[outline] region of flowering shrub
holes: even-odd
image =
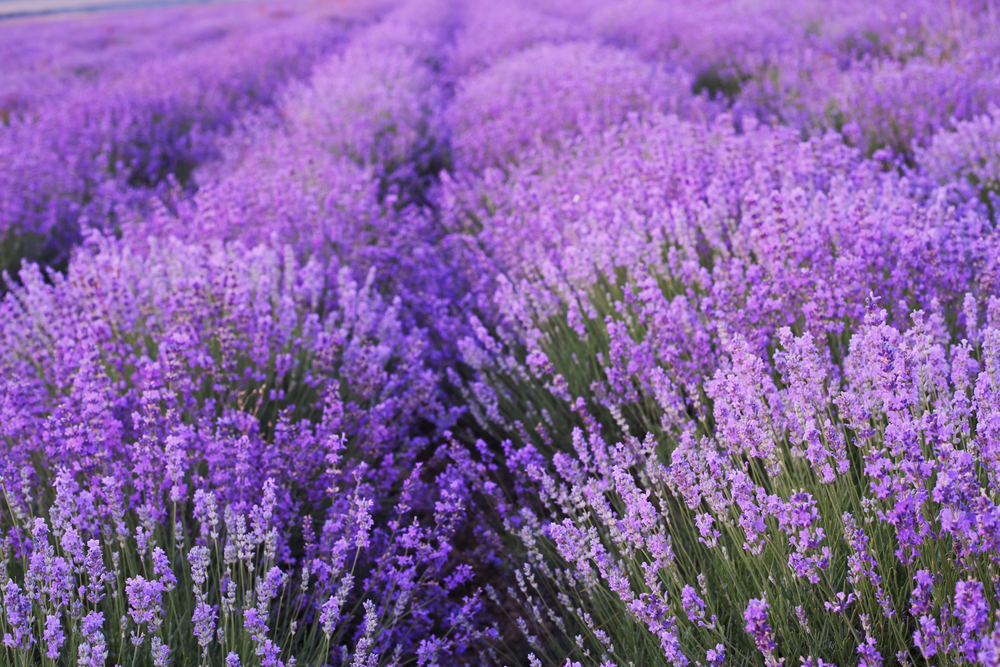
[[[290,247],[299,261],[314,259],[329,267],[330,276],[344,266],[360,281],[375,267],[375,288],[401,298],[400,316],[404,326],[429,327],[433,349],[428,360],[435,367],[442,365],[442,348],[452,347],[462,282],[448,264],[444,232],[429,205],[436,172],[447,158],[447,138],[440,115],[444,88],[435,61],[451,16],[433,3],[422,3],[412,18],[400,10],[370,28],[360,31],[343,52],[318,65],[310,81],[287,90],[277,110],[281,121],[276,127],[257,118],[245,124],[250,128],[227,146],[228,159],[221,168],[206,171],[206,183],[190,198],[180,197],[172,210],[162,207],[152,215],[134,217],[124,224],[138,245],[147,235],[176,237],[192,241],[206,238]]]
[[[985,328],[979,329],[980,307],[970,295],[962,342],[951,345],[943,320],[918,311],[905,331],[886,325],[886,313],[872,300],[842,366],[825,361],[830,353],[810,335],[780,329],[770,361],[751,353],[741,335],[730,341],[720,367],[702,386],[708,405],[699,410],[663,401],[661,369],[653,366],[636,390],[659,425],[650,428],[628,419],[615,399],[561,396],[552,373],[573,371],[556,357],[548,372],[537,372],[533,397],[549,388],[547,411],[517,413],[517,446],[508,441],[507,459],[517,473],[522,497],[539,494],[536,507],[504,506],[510,531],[519,537],[527,554],[519,578],[530,643],[550,659],[582,651],[595,663],[644,659],[682,664],[727,656],[736,662],[774,664],[801,656],[842,664],[861,658],[871,665],[895,658],[901,663],[934,657],[990,663],[995,640],[990,598],[995,583],[992,486],[989,403],[997,355],[996,300],[991,300]],[[542,610],[564,632],[562,644],[537,637],[547,626]],[[563,432],[558,426],[565,419],[580,424]]]
[[[494,562],[492,531],[477,521],[479,499],[493,488],[483,483],[485,468],[447,435],[458,411],[444,403],[427,335],[415,326],[400,295],[382,297],[380,274],[407,262],[367,246],[386,245],[388,230],[373,234],[369,225],[399,224],[420,215],[396,210],[380,191],[384,178],[406,183],[399,166],[409,166],[421,149],[419,133],[396,123],[422,123],[411,88],[381,99],[358,86],[355,105],[337,92],[365,58],[394,43],[400,53],[369,63],[376,82],[426,83],[412,54],[419,55],[421,23],[389,18],[316,73],[309,88],[289,92],[281,110],[289,117],[269,135],[252,136],[249,151],[234,151],[233,164],[248,179],[285,156],[290,169],[277,174],[274,197],[286,196],[282,234],[257,234],[243,220],[274,227],[276,210],[268,206],[245,206],[245,218],[225,225],[224,197],[238,198],[238,178],[211,184],[176,212],[128,221],[123,239],[94,235],[76,251],[65,276],[26,264],[3,304],[5,448],[2,452],[7,515],[4,555],[6,661],[65,660],[69,664],[377,664],[414,658],[420,665],[471,659],[470,647],[492,634],[480,613],[481,600],[472,584],[480,569]],[[368,219],[299,217],[315,193],[301,185],[299,201],[288,198],[290,185],[340,172]],[[401,139],[366,148],[366,129],[320,124],[323,96],[344,101],[358,122],[382,125]],[[293,166],[342,145],[327,169],[299,174]],[[312,219],[346,242],[308,235]],[[307,150],[306,135],[327,140]]]
[[[648,60],[665,62],[690,72],[693,90],[728,102],[735,111],[765,122],[791,125],[812,133],[834,128],[869,154],[887,147],[911,157],[915,145],[923,147],[940,128],[953,129],[952,120],[967,120],[985,110],[997,91],[996,32],[983,3],[868,2],[841,1],[830,3],[795,2],[711,3],[692,2],[662,3],[632,0],[612,3],[553,3],[556,14],[582,15],[593,33]]]
[[[738,134],[725,116],[711,126],[653,114],[562,148],[539,153],[505,177],[494,171],[469,188],[456,188],[455,198],[467,204],[453,209],[457,226],[481,225],[481,244],[502,273],[495,303],[500,314],[530,336],[536,322],[565,313],[564,324],[583,338],[609,287],[613,293],[626,283],[635,287],[636,304],[652,332],[664,325],[670,333],[649,352],[671,349],[671,358],[654,360],[673,371],[712,360],[711,338],[743,333],[755,350],[762,350],[779,327],[797,325],[818,337],[840,336],[863,317],[863,299],[877,289],[891,310],[904,320],[912,307],[931,308],[934,302],[954,308],[970,281],[976,241],[984,231],[983,221],[948,209],[946,198],[913,199],[908,181],[886,173],[831,134],[804,142],[785,128],[748,127]],[[665,300],[654,295],[664,280],[670,284]]]
[[[656,110],[679,111],[685,104],[697,106],[697,100],[689,100],[690,83],[683,74],[662,71],[646,64],[631,54],[586,42],[571,42],[557,45],[543,43],[499,61],[490,68],[465,80],[449,111],[449,120],[455,131],[452,144],[458,169],[477,170],[514,161],[526,148],[578,133],[598,133],[609,125],[623,121],[629,112]]]
[[[454,598],[471,575],[449,557],[451,539],[464,528],[476,476],[461,450],[435,452],[430,440],[453,421],[439,400],[434,375],[421,362],[424,340],[400,330],[396,309],[342,270],[331,284],[317,262],[300,266],[287,254],[229,246],[152,245],[142,257],[112,240],[96,238],[91,247],[77,254],[68,275],[47,286],[36,268],[23,270],[24,287],[14,288],[4,304],[4,491],[14,522],[4,540],[8,610],[14,598],[26,600],[6,621],[15,638],[10,649],[31,652],[33,613],[67,636],[69,650],[160,662],[157,651],[198,653],[183,642],[190,621],[204,661],[216,663],[233,651],[245,661],[256,654],[264,664],[278,664],[301,651],[358,643],[342,657],[401,650],[455,650],[467,641],[474,598]],[[99,649],[75,621],[84,613],[105,619],[90,634],[108,637],[108,646]],[[364,596],[372,607],[360,640],[350,608]],[[456,628],[434,639],[443,622]]]
[[[920,170],[901,176],[849,146],[857,137],[827,134],[803,141],[797,132],[719,117],[711,126],[646,112],[602,133],[582,131],[472,181],[450,183],[452,225],[478,235],[483,265],[492,262],[497,279],[459,347],[465,367],[450,372],[480,430],[501,441],[509,474],[508,497],[497,506],[518,561],[511,588],[490,591],[497,606],[522,608],[516,622],[534,664],[907,664],[932,659],[993,664],[994,565],[989,533],[996,509],[982,444],[989,436],[976,398],[988,395],[994,352],[985,349],[996,322],[995,239],[979,208],[952,208],[951,178],[942,173],[938,190]]]
[[[919,173],[929,187],[944,186],[953,190],[953,198],[958,205],[971,205],[982,216],[996,222],[998,212],[996,198],[1000,190],[997,148],[997,112],[994,107],[987,113],[957,124],[954,131],[937,133],[928,147],[917,153]]]
[[[465,8],[466,15],[459,33],[456,37],[454,49],[449,58],[449,68],[455,75],[464,77],[487,68],[495,62],[537,44],[557,44],[585,38],[588,32],[581,24],[545,13],[525,3],[513,2],[497,3],[472,3]]]

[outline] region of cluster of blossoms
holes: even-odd
[[[1000,175],[996,146],[1000,32],[991,2],[725,2],[411,0],[335,7],[322,4],[161,10],[161,41],[136,39],[151,24],[141,15],[47,24],[40,33],[69,46],[57,53],[3,25],[0,53],[17,71],[0,79],[0,264],[7,268],[0,317],[0,662],[29,665],[219,665],[248,667],[509,664],[568,666],[1000,664],[1000,240],[994,231]]]

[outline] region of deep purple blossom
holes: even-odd
[[[776,665],[780,664],[773,652],[778,648],[769,622],[768,604],[765,599],[751,599],[743,615],[745,623],[745,629],[752,637],[758,649],[763,653],[767,665]]]
[[[3,592],[3,609],[6,622],[14,633],[5,633],[3,640],[5,646],[26,652],[35,642],[32,630],[33,617],[32,612],[32,601],[17,585],[14,581],[8,581]]]

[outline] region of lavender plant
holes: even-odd
[[[5,562],[6,659],[24,663],[115,664],[437,664],[467,661],[494,632],[484,620],[476,583],[498,547],[488,524],[479,523],[481,500],[495,493],[482,462],[448,439],[459,410],[444,403],[426,331],[415,327],[406,289],[418,289],[427,262],[412,262],[413,271],[387,283],[379,274],[408,264],[398,253],[425,214],[399,201],[406,186],[421,187],[412,170],[437,136],[425,128],[436,98],[425,71],[441,21],[424,5],[396,12],[283,98],[277,125],[264,122],[248,135],[249,149],[231,151],[230,168],[206,171],[222,177],[179,208],[129,220],[120,239],[94,234],[75,252],[65,276],[27,263],[4,301],[4,386],[4,420]],[[263,192],[236,217],[233,208],[251,180],[278,164],[288,166],[274,175],[271,204]],[[344,183],[318,195],[309,183],[327,182],[334,174]],[[355,74],[368,66],[373,85],[358,85]],[[344,105],[339,113],[327,107],[332,99]],[[330,206],[312,210],[317,197]]]
[[[440,74],[443,42],[453,29],[447,5],[422,2],[409,18],[402,7],[375,26],[359,32],[345,51],[319,64],[309,82],[288,89],[279,107],[281,121],[275,126],[261,121],[229,149],[230,159],[212,174],[198,176],[206,181],[195,196],[150,215],[132,219],[125,225],[139,244],[145,235],[174,236],[189,240],[209,238],[275,246],[289,245],[300,262],[313,258],[337,269],[344,266],[360,281],[374,267],[376,290],[401,298],[400,316],[404,326],[429,328],[433,346],[428,361],[436,368],[455,355],[441,348],[453,348],[463,281],[448,264],[449,249],[433,206],[435,170],[448,160],[447,133],[439,115],[445,96]]]
[[[628,53],[586,42],[557,44],[543,43],[498,61],[490,68],[465,80],[450,108],[448,120],[453,128],[452,148],[458,172],[504,166],[516,160],[527,148],[581,133],[599,133],[606,127],[623,121],[628,113],[658,110],[698,114],[699,103],[688,94],[690,84],[684,75],[649,66]]]

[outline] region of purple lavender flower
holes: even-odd
[[[211,555],[210,550],[206,547],[197,545],[192,547],[188,554],[188,558],[191,565],[191,575],[193,583],[200,589],[207,582],[207,572],[211,562]]]
[[[975,580],[960,581],[956,583],[953,601],[954,606],[953,615],[960,624],[957,630],[956,641],[959,649],[965,656],[967,660],[974,661],[981,645],[980,639],[989,626],[989,603],[984,597],[983,584]]]
[[[921,615],[918,621],[919,629],[914,632],[913,639],[914,644],[918,649],[926,660],[932,657],[944,648],[946,640],[938,626],[936,619],[928,615]]]
[[[266,619],[262,618],[261,615],[254,606],[244,611],[244,620],[243,627],[249,631],[255,642],[262,643],[268,629],[266,623]]]
[[[50,659],[57,660],[59,656],[61,647],[65,640],[65,635],[62,629],[60,615],[56,614],[49,614],[46,618],[45,629],[43,639],[46,644],[46,648],[45,655]]]
[[[269,639],[265,639],[263,643],[257,647],[256,653],[261,660],[261,667],[284,667],[285,663],[278,658],[281,648]]]
[[[204,602],[197,602],[192,618],[194,625],[194,634],[204,654],[213,638],[215,630],[215,624],[217,617],[216,609]]]
[[[162,641],[159,637],[154,635],[151,641],[151,656],[153,661],[154,667],[168,667],[169,663],[169,647],[162,643]]]
[[[933,608],[933,593],[934,577],[926,570],[918,570],[914,577],[917,585],[911,593],[911,603],[910,612],[915,618],[925,614],[930,614]]]
[[[830,663],[818,658],[810,657],[800,657],[801,667],[835,667],[835,663]]]
[[[654,634],[660,639],[660,646],[667,660],[676,667],[685,667],[690,662],[682,651],[676,623],[676,616],[669,615],[665,604],[647,592],[636,598],[628,588],[628,584],[624,577],[618,578],[613,575],[609,583],[611,587],[626,603],[631,612]]]
[[[258,603],[269,603],[271,599],[277,596],[282,587],[287,581],[288,574],[284,572],[278,567],[274,566],[268,571],[263,578],[258,579],[257,586]]]
[[[3,592],[3,607],[6,621],[14,633],[6,633],[3,638],[4,646],[22,651],[28,651],[35,642],[32,632],[33,615],[32,610],[32,600],[17,585],[14,581],[8,581]]]
[[[378,655],[377,651],[371,651],[374,647],[374,635],[378,623],[374,603],[368,599],[364,604],[365,615],[363,629],[364,633],[358,642],[352,664],[355,667],[376,667],[378,660]]]
[[[702,627],[714,627],[716,616],[712,616],[711,621],[706,622],[705,615],[705,602],[697,593],[693,587],[689,585],[685,585],[682,590],[681,597],[683,608],[689,619],[693,622]]]
[[[356,543],[358,549],[366,549],[370,544],[370,532],[373,525],[373,520],[371,516],[371,512],[374,502],[370,499],[359,499],[356,507],[354,508],[356,513],[355,520],[357,527],[357,535],[355,539]]]
[[[85,561],[83,542],[78,531],[74,528],[65,528],[60,540],[60,545],[64,553],[66,553],[75,568],[80,567]]]
[[[819,571],[825,569],[829,566],[831,555],[829,547],[823,546],[821,552],[817,554],[811,552],[821,548],[821,543],[825,537],[822,527],[814,528],[813,525],[819,517],[815,501],[811,494],[801,491],[792,495],[778,515],[779,525],[789,536],[789,542],[797,551],[789,556],[789,565],[795,572],[797,576],[807,578],[812,583],[819,583]]]
[[[208,538],[217,539],[218,535],[217,528],[219,521],[218,510],[215,495],[211,491],[207,491],[203,489],[197,489],[194,495],[194,516],[202,525],[201,533],[203,537]]]
[[[827,610],[833,613],[846,613],[849,608],[857,598],[854,593],[845,594],[842,590],[836,594],[836,602],[825,601],[824,604]]]
[[[129,606],[129,614],[136,625],[148,624],[148,628],[151,633],[156,632],[161,622],[161,597],[166,588],[160,581],[147,581],[141,576],[136,576],[126,580],[126,590]],[[133,636],[133,641],[137,640],[137,636]]]
[[[983,638],[980,649],[976,658],[981,664],[991,667],[1000,664],[1000,627]]]
[[[893,616],[895,612],[882,587],[882,578],[874,569],[879,565],[870,554],[867,547],[869,539],[850,513],[845,513],[842,517],[845,531],[845,535],[851,550],[851,554],[848,558],[848,566],[850,573],[848,579],[853,585],[857,586],[863,578],[867,579],[875,589],[877,599],[882,607],[884,615],[888,618]]]
[[[881,667],[882,663],[882,657],[879,651],[876,650],[876,641],[871,635],[867,615],[862,614],[861,616],[865,631],[865,641],[857,646],[857,653],[861,656],[859,664],[859,667]]]
[[[746,623],[745,630],[752,635],[757,647],[764,655],[766,664],[770,666],[776,666],[780,664],[773,652],[777,647],[769,622],[768,605],[765,598],[751,599],[743,615],[744,620]]]
[[[802,605],[798,605],[795,607],[796,617],[799,624],[807,634],[811,634],[807,615]]]
[[[81,626],[82,641],[78,646],[78,663],[84,667],[104,667],[108,654],[105,638],[102,629],[104,619],[102,612],[91,612],[82,619]]]
[[[319,618],[324,634],[328,638],[331,636],[335,627],[339,621],[342,608],[353,586],[354,579],[352,574],[347,573],[341,580],[338,588],[336,594],[331,596],[322,606]]]
[[[706,663],[712,667],[722,667],[725,661],[725,647],[721,644],[717,644],[714,649],[708,649],[706,653]]]
[[[706,393],[716,401],[716,419],[719,425],[720,436],[735,448],[745,449],[749,455],[763,460],[771,477],[780,473],[780,466],[775,447],[775,430],[769,416],[769,407],[765,397],[777,393],[767,378],[762,360],[751,352],[746,339],[740,335],[734,340],[732,353],[734,370],[727,374],[720,370],[706,386]]]
[[[159,577],[159,581],[163,584],[165,591],[172,591],[177,582],[176,576],[174,575],[171,564],[164,551],[158,547],[154,547],[152,554],[152,558],[154,566],[154,573]]]
[[[88,549],[85,561],[85,566],[88,574],[87,593],[87,600],[93,604],[97,604],[104,598],[104,587],[113,575],[105,569],[103,551],[98,540],[89,540],[87,544]]]

